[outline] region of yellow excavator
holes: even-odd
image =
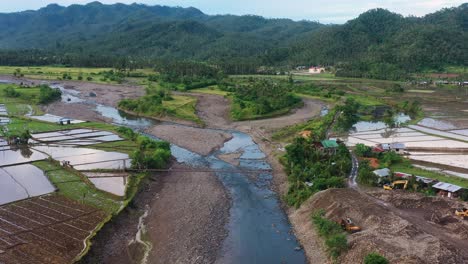
[[[409,182],[408,180],[397,180],[399,181],[395,181],[390,185],[391,184],[386,184],[382,187],[386,190],[402,189],[406,190]],[[403,185],[401,189],[400,186],[402,185]]]
[[[361,227],[358,226],[354,224],[352,220],[348,217],[349,218],[343,219],[341,220],[340,224],[343,229],[344,230],[350,233],[354,233],[358,232],[362,230]]]
[[[468,218],[468,209],[466,208],[458,208],[460,209],[456,209],[455,214],[457,216],[461,217],[465,219]]]

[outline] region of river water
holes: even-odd
[[[285,213],[280,206],[279,198],[275,192],[271,190],[272,174],[268,171],[272,167],[265,161],[266,156],[248,134],[235,131],[225,130],[234,137],[225,143],[221,149],[207,156],[202,156],[175,145],[171,144],[172,155],[176,158],[178,162],[187,164],[193,167],[205,167],[229,172],[216,172],[217,176],[229,192],[232,199],[232,206],[230,210],[230,218],[227,227],[228,235],[224,242],[217,258],[217,263],[306,263],[306,257],[297,240]],[[53,85],[54,88],[59,88],[63,92],[62,101],[68,103],[79,103],[94,104],[98,113],[105,117],[112,119],[114,124],[128,127],[138,131],[160,123],[150,119],[130,116],[112,107],[100,105],[79,98],[79,92],[64,88],[59,85]],[[220,154],[230,154],[233,153],[242,153],[238,167],[216,158]],[[147,135],[154,138],[159,139],[155,136]],[[260,170],[254,174],[250,172]]]
[[[272,174],[268,171],[272,167],[265,161],[266,156],[248,134],[235,131],[228,130],[233,136],[232,140],[227,141],[221,149],[207,156],[202,156],[175,145],[171,144],[172,155],[176,158],[178,162],[187,164],[193,167],[209,167],[216,170],[230,171],[216,173],[219,179],[228,190],[232,199],[232,206],[230,210],[230,219],[227,227],[228,235],[223,244],[216,263],[306,263],[306,258],[303,250],[298,250],[300,246],[293,232],[286,215],[280,206],[278,196],[271,189]],[[122,125],[139,130],[158,123],[149,119],[130,116],[114,108],[105,106],[99,106],[95,109],[104,117],[111,118],[115,124]],[[238,167],[216,158],[220,154],[230,154],[233,153],[242,153]],[[254,174],[250,172],[255,170],[260,171]],[[154,135],[147,135],[157,139]]]

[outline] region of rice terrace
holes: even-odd
[[[335,0],[325,3],[295,0],[270,2],[268,8],[260,0],[211,3],[203,0],[191,1],[207,13],[182,1],[161,1],[178,7],[127,2],[41,1],[21,0],[0,4],[0,264],[54,263],[58,264],[255,263],[336,263],[351,264],[468,263],[468,99],[467,4],[457,0],[442,3],[379,1],[363,1],[350,4]]]

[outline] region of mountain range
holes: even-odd
[[[14,57],[28,56],[28,61],[40,63],[39,58],[50,63],[51,54],[56,58],[87,58],[91,57],[130,58],[134,61],[168,60],[193,60],[217,63],[245,63],[274,66],[315,65],[342,65],[347,72],[376,71],[396,70],[413,72],[428,69],[438,69],[448,66],[466,66],[468,59],[468,3],[455,8],[446,9],[421,17],[406,17],[381,9],[370,10],[342,25],[326,25],[309,21],[295,21],[287,19],[268,19],[258,16],[208,15],[195,8],[119,4],[105,5],[98,2],[93,2],[85,5],[73,5],[66,7],[52,4],[39,10],[0,14],[0,54],[4,54],[1,64],[16,64]],[[44,54],[49,55],[48,59],[44,59]]]

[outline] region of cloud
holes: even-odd
[[[297,20],[303,19],[323,22],[324,23],[343,23],[370,9],[377,8],[385,8],[406,16],[410,15],[421,16],[448,7],[453,7],[462,4],[466,0],[368,0],[360,1],[338,0],[287,0],[282,1],[278,0],[118,0],[101,0],[102,3],[109,4],[118,2],[127,3],[137,2],[152,5],[161,4],[159,5],[180,6],[187,7],[192,6],[198,8],[208,14],[235,14],[239,15],[250,14],[254,14],[272,18],[289,18]],[[0,7],[0,12],[10,12],[31,9],[37,9],[51,3],[56,3],[67,6],[73,4],[85,4],[93,0],[14,0]]]

